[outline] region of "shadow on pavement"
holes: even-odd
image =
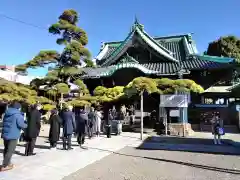
[[[35,145],[34,148],[39,149],[50,149],[50,146],[48,145]],[[27,145],[23,144],[18,144],[17,146],[21,147],[25,147]]]
[[[231,155],[240,155],[240,151],[238,147],[231,145],[228,141],[224,140],[222,140],[222,144],[220,145],[214,145],[212,139],[192,138],[179,137],[167,136],[151,136],[153,137],[149,137],[136,149],[145,150],[155,150],[176,151],[181,151],[185,152],[202,153],[212,154]]]
[[[14,154],[22,156],[25,156],[25,154],[20,152],[21,151],[15,151]],[[3,154],[4,150],[5,149],[0,149],[0,154]]]
[[[240,175],[240,170],[236,169],[231,169],[216,167],[206,165],[194,164],[192,163],[179,161],[166,159],[150,157],[144,156],[140,156],[128,154],[121,153],[108,150],[104,149],[96,148],[92,147],[88,147],[88,149],[95,149],[101,151],[111,152],[111,153],[123,156],[127,156],[137,158],[142,158],[152,160],[165,162],[177,164],[186,166],[190,166],[191,167],[203,169],[213,171],[222,172],[231,174],[235,174]]]
[[[210,145],[214,145],[212,139],[196,138],[181,137],[175,136],[150,136],[143,142],[156,142],[160,143],[175,144],[193,144]],[[229,144],[226,144],[222,139],[222,144],[223,146],[227,146]]]

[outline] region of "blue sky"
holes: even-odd
[[[146,1],[142,0],[121,0],[117,1],[111,0],[41,0],[1,0],[0,7],[0,13],[43,27],[43,29],[38,29],[0,17],[1,26],[0,31],[0,51],[1,55],[0,64],[20,64],[29,60],[41,50],[52,49],[60,51],[63,48],[55,43],[56,37],[48,33],[47,29],[49,25],[56,22],[59,15],[66,9],[72,8],[76,10],[80,13],[80,19],[79,26],[83,28],[88,34],[89,38],[89,42],[88,47],[92,53],[93,57],[99,52],[101,41],[114,41],[124,39],[127,35],[134,20],[135,14],[144,26],[146,31],[153,36],[169,35],[183,33],[194,33],[193,37],[197,44],[198,50],[202,53],[207,47],[209,42],[218,38],[219,36],[232,34],[240,37],[240,30],[239,21],[240,13],[239,9],[240,5],[240,0],[150,0]],[[29,71],[29,75],[44,75],[47,70],[39,69]]]

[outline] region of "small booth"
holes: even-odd
[[[165,133],[169,132],[170,135],[187,136],[192,134],[193,132],[191,128],[191,126],[188,122],[188,105],[190,101],[190,95],[188,94],[174,94],[172,95],[160,95],[159,113],[159,117],[163,122],[165,126]]]

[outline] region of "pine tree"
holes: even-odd
[[[56,51],[52,50],[47,50],[41,51],[31,60],[24,64],[16,66],[16,71],[26,73],[27,69],[30,68],[44,67],[48,64],[55,64],[55,66],[49,70],[45,78],[40,80],[36,79],[32,81],[31,85],[36,89],[43,85],[47,85],[48,89],[51,90],[51,95],[55,90],[55,94],[66,93],[66,89],[68,82],[76,80],[77,75],[81,74],[81,70],[80,66],[84,64],[88,67],[93,67],[94,65],[91,59],[91,55],[89,51],[85,46],[86,46],[88,42],[88,38],[86,32],[77,25],[79,18],[78,14],[75,10],[69,9],[71,10],[65,10],[59,17],[57,23],[53,24],[49,27],[49,33],[53,34],[58,36],[56,43],[65,46],[64,50],[60,53]],[[65,87],[62,90],[58,87]]]

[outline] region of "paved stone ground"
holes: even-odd
[[[218,174],[226,167],[231,169],[235,168],[239,168],[239,164],[234,162],[240,162],[239,156],[221,156],[206,154],[179,152],[180,143],[172,144],[176,141],[168,142],[171,144],[166,144],[159,142],[146,145],[144,148],[149,150],[141,150],[129,147],[137,147],[142,143],[139,140],[139,134],[133,133],[124,133],[120,136],[113,136],[110,140],[104,136],[90,140],[87,140],[86,147],[89,149],[80,149],[77,145],[75,137],[73,140],[74,150],[69,152],[59,150],[55,151],[51,151],[48,149],[49,145],[44,137],[48,135],[48,126],[44,126],[38,139],[36,151],[37,155],[33,157],[23,157],[24,148],[22,144],[17,147],[17,151],[13,158],[13,162],[17,166],[11,171],[0,173],[0,180],[14,180],[18,179],[25,180],[41,180],[43,179],[60,180],[64,177],[69,175],[88,165],[90,166],[83,170],[81,174],[86,176],[79,177],[78,171],[75,176],[69,176],[73,179],[93,179],[95,178],[107,180],[108,178],[116,180],[121,179],[140,179],[160,179],[166,177],[175,178],[174,175],[173,171],[178,168],[183,169],[176,172],[183,176],[182,177],[186,176],[189,179],[193,179],[193,173],[198,175],[200,170],[204,174],[206,170],[201,170],[203,168],[193,168],[189,164],[185,165],[179,163],[182,159],[192,163],[199,164],[200,162],[200,167],[209,168],[201,165],[209,165],[213,169],[217,169],[217,174]],[[227,151],[232,151],[231,147],[227,146],[223,146],[220,148],[212,148],[212,141],[208,139],[213,137],[205,134],[198,134],[194,138],[202,139],[207,137],[209,143],[206,144],[202,150],[208,152],[210,148],[213,152],[223,148]],[[129,146],[120,153],[133,155],[146,156],[149,158],[133,157],[122,155],[113,155],[106,158],[106,159],[110,158],[110,161],[100,161],[103,158],[117,151],[127,146]],[[196,145],[197,141],[190,147],[189,144],[180,150],[190,149],[195,152],[198,149]],[[212,169],[211,171],[207,170],[206,177],[204,180],[214,175]],[[231,179],[233,173],[229,173],[226,175],[218,175],[222,176],[226,179]],[[165,158],[169,158],[178,162],[166,162]],[[164,147],[165,151],[154,151],[149,149],[160,149]],[[159,175],[159,169],[163,169],[164,174]],[[150,176],[151,172],[156,172],[156,175]],[[165,150],[173,150],[173,149],[178,150],[170,152]],[[88,170],[91,166],[93,163],[93,169]],[[0,144],[0,153],[3,148]],[[235,137],[234,141],[237,141],[236,137],[240,137],[239,135]],[[161,161],[155,159],[161,157]],[[239,171],[234,171],[235,175]],[[95,161],[99,161],[95,165]],[[227,161],[224,165],[223,161]],[[221,179],[217,177],[213,179]],[[218,166],[218,161],[221,161]],[[156,166],[157,168],[150,169]],[[0,155],[0,162],[2,158]],[[123,176],[119,175],[121,172]],[[143,174],[142,178],[139,176]],[[213,164],[210,162],[216,162]]]
[[[224,139],[231,139],[236,141],[240,141],[240,133],[227,133],[223,136],[221,137]],[[193,136],[191,137],[196,137],[209,138],[213,138],[213,136],[211,132],[196,132],[198,131],[194,132]]]
[[[16,166],[13,170],[5,172],[0,172],[0,180],[15,180],[19,179],[24,180],[60,180],[64,177],[92,163],[103,158],[108,155],[121,149],[128,145],[138,146],[141,142],[139,139],[139,134],[131,133],[124,133],[120,136],[113,136],[109,139],[104,136],[87,141],[85,146],[89,149],[82,149],[77,146],[76,140],[74,137],[73,140],[74,150],[70,151],[54,150],[49,150],[49,144],[43,142],[47,139],[39,138],[35,152],[38,154],[36,156],[28,157],[22,156],[24,152],[24,148],[22,144],[17,147],[17,151],[13,158],[13,162]],[[2,151],[4,147],[0,146],[0,151]],[[102,149],[108,150],[103,152]],[[58,145],[62,147],[62,144]],[[0,157],[0,161],[3,159]]]
[[[240,156],[218,155],[208,154],[192,153],[188,152],[164,151],[140,150],[133,147],[127,147],[116,153],[112,154],[97,162],[82,169],[63,179],[64,180],[194,180],[240,180]]]
[[[222,135],[222,139],[225,140],[230,140],[238,144],[240,143],[240,133],[226,133],[223,137]],[[194,132],[193,136],[189,137],[192,138],[200,138],[209,139],[213,139],[213,137],[212,133],[206,132]]]

